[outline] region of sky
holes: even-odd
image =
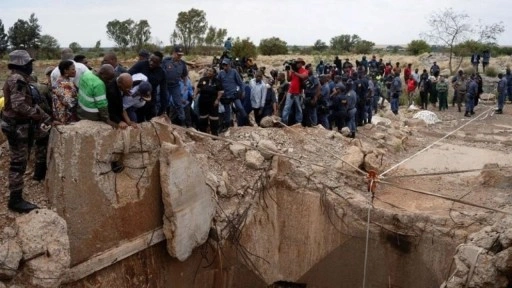
[[[66,47],[72,42],[77,42],[83,47],[92,47],[100,39],[103,48],[116,46],[106,35],[106,24],[113,19],[124,20],[130,18],[136,21],[147,19],[151,27],[152,43],[161,42],[165,45],[170,45],[169,38],[174,28],[178,13],[195,8],[205,11],[208,24],[215,27],[226,28],[230,37],[249,37],[257,46],[261,39],[276,37],[286,41],[288,45],[313,45],[317,38],[329,44],[330,38],[343,34],[355,34],[378,45],[404,45],[415,39],[420,39],[420,33],[430,30],[427,22],[428,16],[433,12],[452,7],[455,11],[467,13],[476,24],[480,20],[486,24],[501,22],[505,25],[505,32],[497,38],[500,45],[512,45],[512,21],[510,21],[511,1],[503,0],[323,0],[259,0],[255,1],[237,0],[153,0],[149,1],[139,0],[88,0],[84,1],[68,0],[0,0],[0,18],[4,24],[6,32],[18,19],[27,20],[31,13],[35,13],[42,28],[42,34],[49,34],[57,39],[61,47]]]

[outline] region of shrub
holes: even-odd
[[[498,73],[498,72],[496,68],[492,66],[488,66],[490,67],[487,67],[485,71],[485,75],[489,77],[497,77]]]
[[[260,40],[259,51],[262,55],[272,56],[270,55],[283,55],[288,53],[287,43],[284,41],[276,37],[265,39]]]
[[[241,40],[241,39],[237,37],[237,38],[233,44],[232,51],[233,56],[236,57],[240,58],[247,57],[251,57],[255,58],[257,55],[257,49],[254,43],[248,38]]]

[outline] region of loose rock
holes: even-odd
[[[16,274],[20,261],[22,257],[22,251],[19,245],[15,241],[11,239],[0,243],[0,279],[12,279]]]
[[[255,169],[259,169],[262,168],[262,165],[265,159],[264,158],[260,153],[260,152],[253,150],[251,150],[247,152],[245,156],[246,164],[249,168]]]

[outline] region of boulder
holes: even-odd
[[[245,152],[246,150],[246,146],[239,144],[235,143],[230,145],[229,148],[233,155],[237,157],[244,157]]]
[[[265,159],[264,158],[259,151],[251,150],[246,153],[245,158],[247,167],[254,169],[258,169],[262,168],[263,163]]]
[[[20,247],[14,239],[10,239],[0,243],[0,280],[5,280],[12,279],[16,274],[20,261],[22,258],[22,251]]]
[[[380,155],[377,153],[373,152],[368,154],[364,157],[364,165],[365,171],[368,171],[373,170],[378,172],[382,166],[382,155]]]
[[[377,116],[373,116],[372,119],[372,124],[376,125],[385,126],[389,127],[391,124],[391,120],[388,119],[383,117]]]
[[[498,232],[494,230],[491,226],[487,226],[482,229],[481,230],[470,235],[469,238],[472,244],[485,249],[490,250],[492,246],[496,243],[499,237],[500,236]]]
[[[427,123],[422,119],[412,118],[410,119],[406,119],[404,122],[405,125],[411,127],[426,127],[427,125]]]
[[[512,248],[508,248],[500,252],[496,255],[496,259],[495,264],[496,262],[496,268],[501,272],[508,276],[512,276]]]
[[[17,218],[16,223],[18,230],[17,238],[23,253],[23,259],[27,261],[26,266],[29,272],[31,282],[34,286],[49,287],[59,287],[61,280],[60,278],[70,266],[71,257],[70,254],[70,244],[67,232],[67,225],[64,219],[54,212],[46,209],[39,209]]]
[[[395,120],[399,119],[399,116],[395,115],[391,110],[389,110],[384,113],[383,117],[386,118],[390,120]],[[373,120],[372,118],[372,122],[373,124]]]
[[[378,132],[374,134],[370,137],[375,140],[384,139],[386,138],[386,135],[384,133],[380,133]]]
[[[206,180],[200,167],[201,164],[183,147],[163,142],[160,152],[160,178],[162,190],[162,198],[164,205],[163,230],[167,240],[167,250],[169,254],[181,261],[185,261],[192,253],[193,249],[205,243],[207,239],[215,211],[215,207],[211,192],[206,183]]]
[[[360,148],[356,146],[351,146],[345,151],[345,155],[341,158],[346,162],[347,162],[356,167],[360,167],[364,162],[364,155]],[[347,167],[346,163],[343,163],[342,167],[343,166]]]
[[[271,159],[273,155],[273,153],[279,153],[279,150],[273,141],[263,139],[265,140],[260,140],[257,145],[261,150],[259,150],[263,157],[267,160]],[[272,152],[271,154],[268,152]]]
[[[351,133],[350,129],[347,127],[343,127],[341,130],[341,134],[346,137],[348,137]]]
[[[263,117],[260,122],[260,126],[263,128],[270,128],[275,126],[275,124],[280,122],[281,120],[279,117],[275,116],[265,116],[267,117]]]

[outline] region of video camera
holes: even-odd
[[[295,60],[288,60],[283,63],[286,71],[288,71],[292,70],[296,72],[298,72],[299,68],[297,66],[298,62]]]

